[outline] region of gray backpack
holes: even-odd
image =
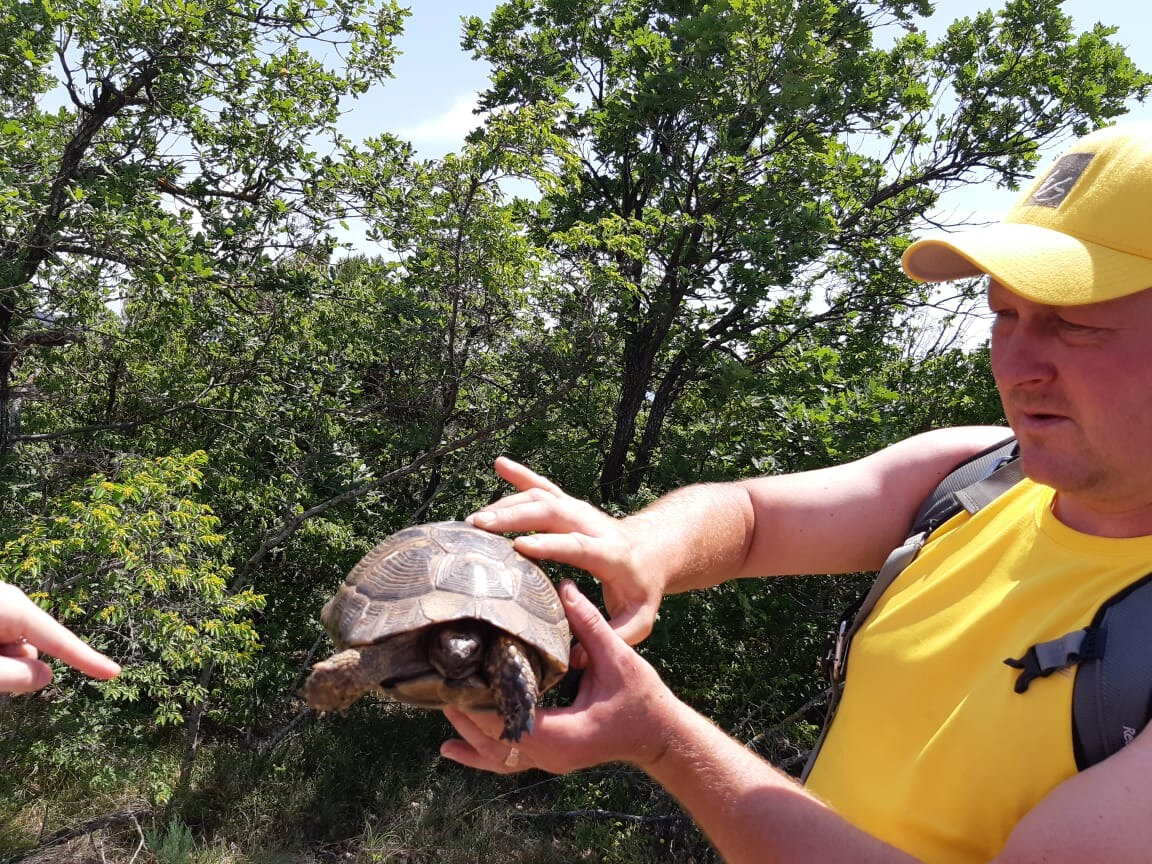
[[[1013,689],[1022,694],[1036,680],[1066,667],[1077,666],[1073,695],[1072,728],[1075,758],[1080,771],[1098,762],[1125,746],[1143,729],[1152,713],[1152,572],[1101,603],[1090,626],[1026,648],[1021,656],[1003,662],[1020,671]],[[1010,438],[958,465],[921,505],[907,540],[890,554],[870,589],[843,614],[824,665],[833,686],[823,730],[807,761],[802,777],[810,773],[836,711],[845,680],[851,640],[883,593],[915,557],[933,531],[962,509],[974,514],[1022,479],[1015,438]]]

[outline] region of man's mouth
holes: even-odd
[[[1017,425],[1033,429],[1042,429],[1068,421],[1069,417],[1064,414],[1054,412],[1034,410],[1016,410],[1015,415],[1016,422],[1012,425]]]

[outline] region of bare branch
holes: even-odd
[[[644,816],[600,809],[584,809],[565,811],[516,811],[509,814],[512,818],[525,819],[564,819],[578,821],[598,821],[621,822],[632,824],[676,824],[687,823],[691,821],[687,815],[682,813],[656,816]]]
[[[150,817],[154,811],[150,807],[138,805],[87,820],[73,828],[57,831],[44,840],[28,854],[17,860],[30,862],[45,850],[93,833],[130,822],[137,823],[139,819]]]

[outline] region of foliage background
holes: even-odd
[[[396,134],[349,141],[338,124],[350,101],[387,82],[406,11],[376,0],[9,0],[0,10],[0,580],[13,582],[126,669],[104,685],[60,669],[50,690],[0,702],[0,858],[7,860],[307,861],[707,861],[715,856],[671,801],[630,769],[614,765],[568,777],[482,777],[438,759],[442,718],[367,699],[343,716],[316,718],[296,695],[311,663],[327,651],[317,612],[352,563],[384,535],[415,522],[459,518],[503,492],[489,466],[507,452],[613,513],[628,513],[678,485],[814,468],[858,457],[912,433],[950,424],[1002,422],[984,347],[960,342],[956,327],[981,300],[975,283],[946,298],[902,278],[897,258],[944,191],[988,180],[1013,188],[1033,171],[1042,146],[1109,121],[1150,86],[1103,27],[1077,33],[1058,5],[1014,1],[927,38],[924,0],[513,0],[461,25],[462,44],[492,68],[481,124],[458,152],[423,160]],[[815,671],[829,623],[867,576],[751,582],[669,599],[644,652],[681,696],[774,763],[796,771],[819,723],[823,685]],[[347,248],[347,224],[365,225],[368,247]]]

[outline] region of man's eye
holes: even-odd
[[[1069,332],[1090,332],[1099,329],[1090,325],[1079,323],[1074,321],[1070,321],[1066,319],[1060,319],[1060,326],[1065,330]]]

